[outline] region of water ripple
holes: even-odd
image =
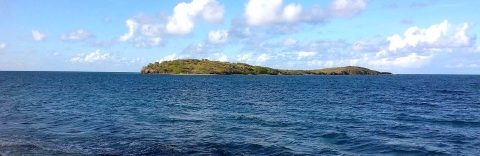
[[[64,72],[0,72],[0,155],[272,155],[476,155],[480,155],[480,102],[479,76],[441,75],[354,76],[197,76],[143,75],[132,73],[86,73]]]

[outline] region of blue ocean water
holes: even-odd
[[[44,72],[0,72],[0,155],[273,155],[480,155],[480,76],[470,75],[404,75],[382,76],[284,76],[156,75],[145,75],[134,73]]]

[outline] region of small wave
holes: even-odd
[[[412,143],[394,141],[392,142],[387,142],[384,147],[383,146],[381,150],[380,148],[380,153],[385,154],[406,155],[450,155],[441,149],[423,145]]]
[[[326,138],[344,138],[348,137],[346,133],[339,132],[333,131],[329,131],[331,132],[327,132],[321,135],[321,137]]]
[[[438,93],[449,94],[458,94],[467,93],[467,91],[461,90],[454,90],[440,89],[436,89],[438,90],[433,90]]]
[[[75,155],[75,154],[64,151],[63,151],[59,149],[52,148],[37,144],[25,142],[14,142],[0,141],[0,155],[2,156],[17,155],[64,155],[68,154],[71,155]]]
[[[245,144],[233,143],[220,144],[214,143],[210,143],[208,144],[202,145],[205,146],[209,154],[220,155],[294,155],[296,154],[292,153],[290,149],[282,146],[268,146],[257,144],[253,144],[243,143]]]
[[[173,145],[157,144],[147,147],[141,149],[137,149],[128,151],[121,151],[115,152],[99,153],[98,155],[155,155],[295,155],[294,153],[290,152],[291,150],[285,147],[271,146],[265,146],[257,144],[247,144],[227,143],[223,144],[215,143],[204,143],[191,146],[179,146]]]

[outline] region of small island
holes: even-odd
[[[310,70],[293,70],[275,69],[267,67],[257,66],[253,66],[248,64],[242,63],[233,63],[227,62],[213,61],[205,59],[197,60],[199,59],[180,59],[176,60],[151,63],[141,69],[141,74],[205,74],[228,75],[391,75],[391,72],[381,72],[362,67],[352,66],[341,67],[320,69]]]

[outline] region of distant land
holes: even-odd
[[[180,59],[176,60],[151,63],[141,69],[141,74],[207,74],[230,75],[389,75],[393,73],[387,72],[381,72],[362,67],[352,66],[341,67],[320,69],[310,70],[291,70],[268,68],[270,67],[254,66],[243,63],[233,63],[227,62],[213,61],[205,59],[200,60],[196,59]]]

